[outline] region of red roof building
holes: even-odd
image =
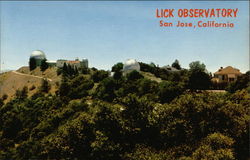
[[[225,68],[221,67],[218,71],[214,73],[214,79],[213,77],[212,81],[215,81],[219,83],[224,82],[231,82],[236,81],[239,76],[242,75],[242,74],[239,69],[234,68],[230,66],[229,66]]]

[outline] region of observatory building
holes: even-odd
[[[69,65],[74,68],[79,68],[77,69],[82,68],[88,68],[88,59],[82,59],[82,60],[81,62],[78,58],[74,60],[65,60],[61,59],[57,60],[56,65],[58,68],[62,68],[64,65],[64,64]]]
[[[32,52],[30,56],[30,63],[32,58],[33,62],[33,64],[35,60],[35,65],[36,67],[41,66],[42,62],[42,61],[46,60],[46,64],[47,63],[49,67],[56,67],[61,68],[65,65],[63,64],[70,65],[72,67],[80,69],[78,68],[88,68],[88,59],[82,59],[81,62],[78,58],[74,60],[69,60],[59,59],[56,61],[51,60],[47,60],[44,52],[40,50],[36,50]]]
[[[41,66],[41,62],[46,59],[45,53],[43,51],[39,50],[36,50],[32,52],[30,56],[30,59],[34,59],[36,63],[36,66]]]
[[[219,83],[228,82],[233,82],[237,80],[242,74],[239,69],[235,68],[231,67],[233,66],[229,66],[225,68],[221,67],[218,71],[214,73],[214,78],[212,78],[212,81]]]
[[[134,70],[138,71],[139,73],[140,69],[140,66],[138,62],[134,59],[129,59],[125,61],[123,67],[123,74],[125,74],[129,73]]]

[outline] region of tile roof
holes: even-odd
[[[213,74],[242,74],[239,69],[234,68],[230,66],[228,66],[228,67],[220,69],[216,72]]]
[[[80,63],[80,61],[66,61],[66,63],[73,64]]]

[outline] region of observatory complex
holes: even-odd
[[[32,52],[30,56],[30,62],[32,58],[35,62],[35,65],[36,67],[41,66],[43,60],[44,61],[48,64],[49,67],[53,67],[62,68],[64,65],[65,64],[69,66],[70,65],[71,67],[79,69],[80,68],[88,68],[88,59],[84,58],[81,60],[80,60],[77,58],[74,60],[59,59],[55,61],[51,60],[47,60],[44,52],[40,50],[36,50]],[[125,75],[130,72],[135,70],[139,72],[140,70],[140,66],[138,62],[134,59],[127,59],[123,64],[123,74]]]
[[[56,67],[61,68],[65,65],[63,64],[70,65],[72,67],[79,68],[77,69],[82,68],[88,68],[88,59],[82,59],[81,62],[78,58],[74,60],[71,60],[59,59],[55,61],[47,60],[44,52],[40,50],[36,50],[32,52],[30,56],[30,60],[33,59],[35,60],[36,66],[36,67],[41,66],[42,61],[45,60],[48,65],[48,66],[52,67]]]

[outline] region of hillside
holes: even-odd
[[[50,84],[51,84],[51,88],[50,92],[55,94],[56,88],[56,83],[60,82],[61,77],[57,76],[56,69],[57,68],[49,68],[45,71],[41,73],[40,68],[36,68],[36,69],[30,72],[28,67],[21,67],[21,68],[15,71],[6,72],[1,74],[0,75],[0,96],[1,98],[4,94],[8,95],[7,101],[14,97],[16,90],[21,89],[25,86],[27,86],[29,90],[28,95],[29,96],[33,95],[38,89],[41,84],[43,78],[47,78]]]
[[[250,96],[247,89],[250,76],[246,75],[230,85],[232,91],[227,93],[205,91],[210,88],[205,82],[211,81],[205,72],[191,71],[169,72],[163,69],[143,64],[140,73],[134,70],[124,75],[122,71],[123,66],[119,64],[112,68],[115,70],[114,76],[110,76],[110,72],[94,68],[78,72],[70,67],[65,66],[62,70],[57,70],[63,75],[58,77],[56,68],[50,68],[43,72],[38,68],[30,72],[28,67],[23,67],[15,71],[8,72],[0,75],[1,92],[10,95],[4,103],[0,100],[0,159],[85,159],[89,160],[110,159],[132,160],[147,159],[169,160],[182,159],[196,160],[201,159],[226,159],[230,160],[241,159],[248,159],[249,143],[248,139],[249,133],[247,128],[250,120],[248,113]],[[50,93],[57,91],[58,94],[48,94],[48,88],[45,82],[38,93],[31,97],[38,90],[43,78],[47,78],[52,87]],[[26,85],[29,89],[28,94],[24,91],[18,92],[17,96],[13,97],[16,89],[20,89]]]
[[[38,76],[51,79],[54,81],[56,81],[60,80],[60,78],[58,75],[57,77],[56,68],[53,67],[49,68],[43,72],[41,71],[39,67],[38,67],[35,69],[31,71],[30,72],[29,67],[25,66],[20,68],[16,71],[18,72],[31,75]]]
[[[141,71],[140,73],[146,78],[150,80],[158,82],[158,83],[162,81],[162,79],[157,77],[151,73],[149,72],[145,72]]]
[[[20,94],[5,104],[0,103],[0,159],[79,159],[94,160],[107,159],[136,160],[140,159],[144,160],[153,159],[164,160],[187,159],[191,160],[208,159],[226,159],[230,160],[241,159],[248,159],[249,143],[248,139],[249,133],[247,128],[250,118],[248,112],[250,96],[246,89],[238,90],[234,93],[218,93],[203,91],[192,91],[187,87],[188,82],[182,81],[188,78],[188,74],[180,74],[179,77],[170,74],[166,77],[164,72],[159,71],[151,73],[133,71],[124,76],[118,70],[115,77],[110,77],[107,71],[93,69],[81,74],[65,69],[63,73],[63,80],[58,87],[58,94],[47,94],[41,90],[36,96],[28,97],[26,93]],[[48,77],[49,83],[53,84],[61,77],[56,77],[56,71],[53,67],[42,73],[37,69],[30,73],[27,68],[23,67],[18,70],[1,75],[1,84],[7,90],[8,85],[13,84],[9,87],[17,88],[23,85],[39,85],[39,81],[44,77]],[[158,75],[169,79],[163,80],[153,75]]]
[[[56,84],[60,82],[61,78],[61,76],[57,76],[56,69],[57,68],[48,68],[46,71],[42,72],[39,67],[35,69],[32,71],[30,71],[28,66],[24,66],[15,71],[11,71],[0,74],[0,96],[1,98],[4,94],[8,95],[8,97],[6,101],[8,101],[15,96],[15,94],[16,90],[21,89],[25,86],[27,86],[29,90],[28,95],[29,96],[33,95],[38,89],[41,84],[42,77],[43,78],[47,78],[52,87],[51,88],[50,93],[55,93],[57,86]],[[146,78],[153,81],[160,82],[162,81],[161,78],[154,77],[156,76],[151,73],[147,72],[141,72],[142,75]],[[88,75],[85,76],[89,77]]]

